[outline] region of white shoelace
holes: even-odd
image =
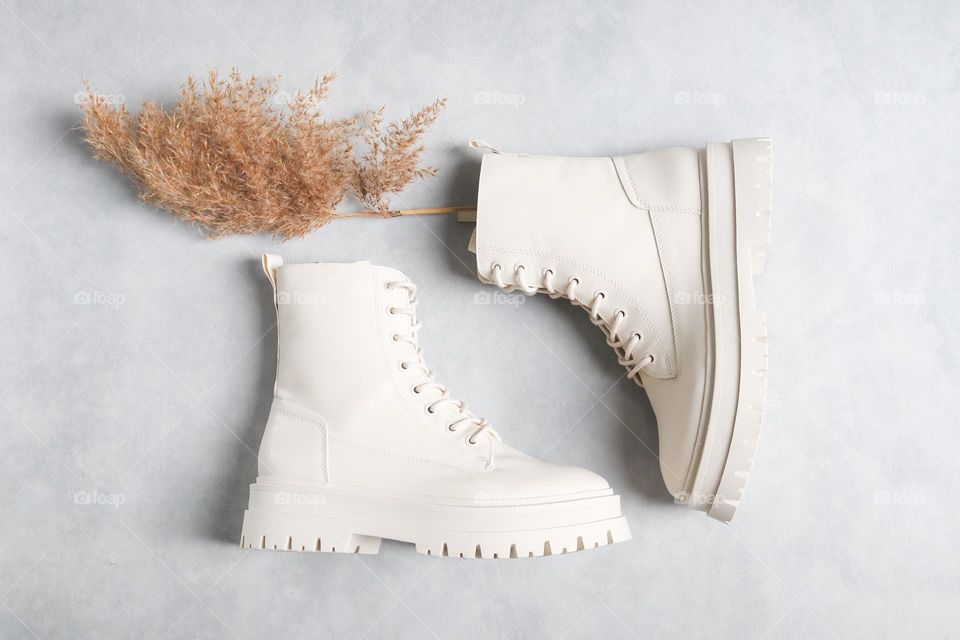
[[[481,434],[486,433],[500,441],[500,436],[491,427],[489,422],[472,414],[463,402],[450,397],[447,387],[434,379],[434,374],[425,364],[421,348],[418,342],[417,334],[422,325],[416,318],[415,308],[417,304],[416,285],[409,281],[394,281],[385,283],[386,289],[400,288],[406,290],[408,297],[407,305],[403,307],[390,307],[389,312],[394,315],[403,315],[409,317],[410,325],[407,335],[397,333],[393,334],[393,341],[406,343],[413,348],[415,359],[401,362],[400,367],[406,370],[412,369],[422,374],[422,381],[412,387],[412,392],[417,395],[433,392],[435,399],[426,405],[426,411],[431,414],[436,413],[437,408],[445,404],[454,407],[459,417],[447,425],[448,431],[455,432],[463,426],[471,425],[476,428],[466,439],[467,444],[476,445]]]
[[[525,278],[526,266],[517,264],[512,282],[504,282],[501,276],[502,266],[494,263],[491,269],[492,273],[491,280],[499,288],[507,292],[518,290],[528,295],[539,293],[547,293],[552,299],[565,298],[575,305],[588,311],[592,323],[603,331],[607,339],[607,344],[613,348],[620,364],[627,369],[627,376],[642,386],[639,376],[639,372],[653,363],[656,357],[651,354],[643,355],[634,352],[643,339],[642,334],[634,333],[622,338],[619,333],[628,311],[618,308],[608,320],[601,311],[601,307],[607,298],[607,294],[602,291],[596,292],[591,300],[582,300],[576,296],[580,280],[576,275],[568,279],[566,287],[558,290],[554,285],[555,272],[551,268],[544,269],[541,284],[527,283]]]

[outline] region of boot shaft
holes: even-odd
[[[315,411],[328,412],[331,408],[366,392],[370,393],[391,382],[383,363],[383,352],[391,334],[404,328],[405,319],[385,314],[387,308],[405,303],[403,292],[385,289],[385,283],[405,279],[400,272],[367,264],[315,264],[287,265],[273,268],[276,291],[278,346],[278,362],[275,394],[278,398],[300,403]]]
[[[342,264],[284,264],[277,256],[264,256],[264,269],[275,289],[278,346],[275,399],[261,447],[261,473],[272,477],[270,459],[298,459],[287,442],[306,442],[305,433],[312,433],[309,450],[320,446],[331,460],[319,465],[325,477],[336,474],[341,480],[370,472],[351,468],[349,462],[359,451],[376,450],[413,462],[421,459],[469,470],[482,470],[493,460],[492,443],[488,437],[467,441],[483,425],[458,402],[446,398],[446,388],[435,382],[423,362],[417,340],[418,322],[415,315],[415,286],[399,271],[364,263]],[[317,468],[311,453],[301,467]]]
[[[674,303],[701,290],[699,267],[701,195],[700,158],[697,150],[676,148],[613,158],[575,158],[530,156],[488,153],[483,158],[478,204],[476,246],[478,272],[482,281],[505,280],[528,292],[572,293],[580,305],[596,309],[608,325],[616,321],[621,347],[630,346],[635,355],[628,357],[618,352],[628,370],[645,363],[644,374],[658,379],[679,376],[680,364],[675,326],[680,320]]]

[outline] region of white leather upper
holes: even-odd
[[[705,426],[706,385],[710,375],[712,362],[708,360],[707,325],[709,307],[702,295],[703,284],[700,216],[651,211],[651,218],[659,236],[663,268],[669,283],[673,321],[676,327],[678,372],[675,378],[667,380],[642,375],[642,381],[658,420],[660,445],[660,465],[665,484],[674,496],[682,494],[689,485],[702,430]]]
[[[436,390],[413,391],[425,378],[414,366],[403,370],[400,364],[417,358],[415,347],[393,336],[411,334],[411,317],[394,311],[409,307],[408,291],[389,284],[408,280],[397,270],[358,263],[354,264],[295,264],[269,268],[275,282],[278,317],[278,362],[274,405],[261,447],[260,474],[265,477],[322,482],[422,497],[432,496],[468,501],[494,498],[519,501],[610,490],[605,480],[587,470],[537,461],[509,447],[488,430],[477,435],[475,445],[467,442],[477,426],[461,424],[455,433],[447,427],[463,416],[453,403],[441,403],[431,415],[426,409],[439,395]]]
[[[561,283],[577,277],[587,298],[599,290],[609,294],[604,312],[611,317],[619,309],[627,311],[623,334],[639,333],[643,338],[640,349],[656,357],[646,372],[653,377],[673,378],[678,372],[669,298],[649,210],[640,206],[651,203],[664,211],[685,211],[701,202],[697,153],[689,149],[674,149],[619,158],[571,158],[486,154],[483,159],[478,202],[476,245],[478,273],[482,281],[492,282],[492,267],[499,264],[510,278],[521,265],[529,279],[540,279],[545,268],[553,270]],[[676,171],[686,183],[682,189],[672,183],[674,194],[661,185],[648,185],[649,179]]]
[[[702,206],[700,188],[691,188],[691,185],[699,185],[699,162],[696,151],[686,148],[670,148],[648,152],[611,158],[627,194],[634,206],[647,210],[681,213],[700,213]]]
[[[609,324],[619,309],[628,312],[619,331],[621,338],[637,333],[643,336],[636,348],[641,356],[653,355],[654,360],[639,372],[659,422],[661,467],[667,487],[676,495],[685,489],[703,420],[704,394],[708,363],[706,336],[707,310],[703,300],[700,163],[698,150],[676,148],[613,158],[540,157],[491,153],[483,156],[478,203],[475,243],[479,278],[485,282],[506,281],[528,291],[547,292],[540,282],[545,270],[552,271],[556,289],[575,277],[578,302],[588,308],[597,292],[603,292],[594,321]]]

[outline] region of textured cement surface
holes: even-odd
[[[958,325],[960,5],[954,2],[428,2],[390,3],[42,2],[1,0],[0,10],[0,637],[5,638],[432,638],[939,638],[956,637],[960,585],[958,485]],[[473,202],[479,158],[462,144],[475,136],[510,151],[598,156],[763,134],[775,138],[775,219],[766,272],[758,284],[770,331],[770,387],[763,443],[746,500],[732,527],[673,505],[658,475],[656,425],[644,394],[627,381],[585,313],[545,298],[499,305],[476,279],[466,243],[471,229],[447,217],[341,222],[285,246],[261,236],[208,241],[162,212],[139,205],[127,181],[89,158],[74,129],[82,78],[134,105],[147,98],[171,100],[185,75],[232,65],[263,75],[283,73],[290,92],[330,70],[341,72],[332,97],[333,113],[384,103],[394,118],[442,94],[450,107],[427,140],[442,175],[408,190],[396,204],[407,207]],[[256,259],[266,249],[295,261],[372,261],[400,268],[421,286],[424,348],[439,377],[522,450],[596,469],[619,491],[636,539],[601,551],[533,561],[445,561],[418,555],[409,544],[389,543],[371,557],[241,552],[236,543],[272,384],[274,330],[269,291]]]

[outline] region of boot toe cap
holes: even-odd
[[[570,496],[572,500],[577,494],[610,491],[610,485],[603,477],[582,467],[550,463],[533,458],[504,446],[497,458],[495,475],[499,476],[498,484],[512,497],[520,499],[541,498]]]

